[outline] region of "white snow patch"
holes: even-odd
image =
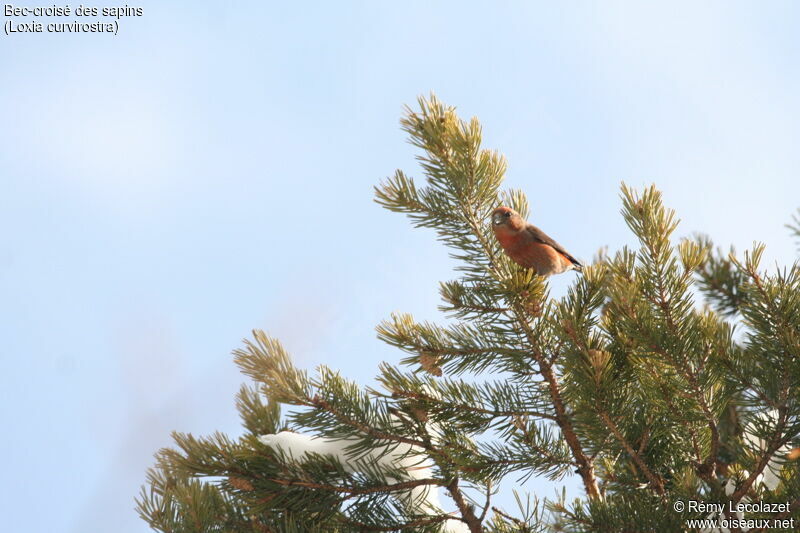
[[[762,472],[756,479],[755,484],[763,484],[766,489],[771,491],[775,490],[780,482],[780,474],[783,467],[783,460],[791,449],[791,446],[787,444],[777,450],[770,459],[767,465]],[[763,452],[766,451],[768,443],[755,435],[756,431],[753,423],[745,431],[744,438],[748,445],[755,449]],[[777,420],[779,415],[777,410],[771,409],[766,413],[759,413],[758,416],[763,422],[768,419]]]
[[[305,455],[311,453],[333,456],[350,472],[356,471],[355,462],[346,452],[346,447],[357,442],[353,439],[334,440],[303,434],[284,431],[276,434],[263,435],[258,438],[263,444],[281,450],[293,459],[301,459]],[[423,479],[432,475],[432,461],[423,452],[421,448],[406,444],[392,445],[371,450],[357,459],[369,460],[390,468],[403,469],[410,479]],[[417,502],[417,511],[432,515],[442,513],[437,486],[419,486],[408,491],[408,503]],[[459,520],[450,519],[445,522],[443,530],[446,533],[469,533],[468,526]]]

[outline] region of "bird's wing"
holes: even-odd
[[[532,224],[528,224],[526,230],[535,240],[543,244],[545,244],[551,247],[564,256],[574,265],[578,268],[582,267],[581,263],[564,249],[564,248],[540,229]]]

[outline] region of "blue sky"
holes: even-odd
[[[397,362],[402,355],[377,341],[373,327],[394,310],[412,312],[418,319],[437,319],[437,282],[453,278],[453,265],[430,231],[412,229],[404,218],[372,203],[372,186],[398,168],[421,176],[397,123],[403,106],[432,91],[466,117],[477,115],[484,125],[485,146],[501,150],[509,160],[507,184],[527,191],[535,222],[578,256],[588,260],[601,245],[613,250],[633,241],[619,214],[618,183],[657,184],[682,220],[679,236],[703,230],[720,244],[748,248],[754,240],[766,241],[769,262],[791,263],[796,248],[784,226],[799,205],[800,43],[796,30],[800,6],[790,2],[587,2],[566,4],[525,2],[303,2],[143,2],[144,17],[122,20],[119,35],[0,35],[2,126],[0,132],[0,415],[5,429],[0,452],[7,460],[2,491],[3,521],[9,531],[145,532],[132,503],[156,448],[170,444],[169,431],[240,433],[233,396],[243,380],[228,355],[253,328],[261,328],[282,340],[303,368],[326,364],[367,385],[382,360]],[[562,295],[573,273],[553,281],[553,293]],[[542,495],[553,495],[551,485],[537,481],[530,486]]]

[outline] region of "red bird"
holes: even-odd
[[[563,247],[537,227],[528,223],[515,211],[509,207],[501,206],[493,211],[491,219],[493,232],[506,254],[516,263],[526,268],[533,268],[540,276],[549,276],[555,274],[559,274],[571,269],[582,271],[582,264],[566,251]]]

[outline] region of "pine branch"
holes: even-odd
[[[467,502],[459,486],[459,480],[455,476],[446,487],[457,507],[461,515],[461,519],[469,528],[471,533],[482,533],[481,519],[476,516],[472,505]]]
[[[753,299],[744,311],[745,317],[755,328],[769,335],[772,360],[766,359],[766,363],[772,363],[779,367],[772,370],[780,373],[779,386],[776,393],[772,395],[778,418],[773,430],[767,439],[767,444],[753,470],[744,482],[731,497],[731,500],[737,502],[746,494],[770,462],[774,453],[789,442],[794,435],[786,433],[791,408],[794,417],[799,416],[796,398],[791,398],[789,390],[796,390],[798,383],[791,380],[790,371],[800,355],[800,325],[790,319],[800,316],[800,302],[797,295],[797,290],[800,286],[800,276],[797,276],[797,267],[792,269],[792,275],[783,277],[779,276],[777,282],[764,278],[757,272],[764,246],[759,245],[750,253],[746,253],[744,263],[735,262],[737,266],[749,279],[750,283],[747,289]],[[758,348],[760,343],[755,332],[750,334],[751,347]]]
[[[299,487],[343,494],[349,497],[379,493],[404,492],[416,487],[425,486],[445,486],[441,480],[429,478],[425,479],[420,479],[366,487],[349,487],[298,480],[273,478],[268,480],[279,485],[290,487]]]
[[[800,442],[800,264],[769,274],[758,271],[763,246],[745,254],[742,263],[732,254],[726,257],[704,236],[672,243],[678,220],[653,186],[638,193],[622,185],[623,217],[638,240],[638,247],[599,257],[559,300],[550,298],[547,281],[507,259],[486,221],[494,208],[503,203],[525,215],[529,208],[522,192],[500,190],[506,165],[501,154],[481,148],[481,128],[477,120],[463,121],[434,97],[420,100],[418,110],[408,109],[400,124],[419,151],[424,185],[399,170],[375,189],[375,200],[387,209],[407,214],[416,226],[432,228],[457,262],[458,279],[440,284],[441,310],[454,321],[444,326],[414,320],[410,315],[395,314],[377,327],[379,338],[405,352],[406,371],[382,363],[377,388],[364,388],[323,366],[313,376],[295,367],[281,344],[258,330],[234,355],[237,366],[256,383],[242,388],[235,401],[246,433],[236,440],[219,433],[203,438],[174,433],[175,448],[161,451],[136,504],[143,519],[159,531],[301,532],[414,531],[433,533],[467,527],[471,533],[526,533],[550,531],[678,531],[688,516],[673,512],[668,503],[678,500],[794,499],[800,482],[794,463],[783,464],[783,453]],[[491,506],[495,486],[510,474],[559,480],[574,470],[580,475],[585,494],[568,507],[565,493],[540,508],[520,505],[521,519]],[[458,511],[445,514],[438,505],[438,489],[443,487]],[[713,308],[696,306],[697,286]],[[800,501],[795,499],[785,516],[796,515]],[[790,228],[800,237],[800,214]],[[742,324],[741,342],[733,333]]]
[[[639,468],[642,473],[648,480],[658,494],[663,496],[665,493],[663,480],[658,476],[652,472],[641,456],[641,450],[645,444],[643,444],[639,451],[634,449],[608,414],[604,410],[599,410],[599,415],[608,428]]]
[[[528,321],[531,314],[531,306],[526,306],[519,296],[528,292],[521,287],[526,281],[516,279],[500,268],[496,255],[497,246],[491,241],[481,222],[486,219],[490,209],[497,205],[497,190],[505,164],[495,167],[498,172],[478,177],[476,170],[481,165],[473,163],[480,141],[479,135],[467,136],[465,132],[480,131],[476,121],[459,125],[452,110],[446,110],[433,98],[430,103],[420,100],[421,114],[409,111],[403,122],[404,129],[411,135],[412,142],[427,152],[420,159],[428,176],[428,189],[421,190],[400,172],[396,173],[394,178],[376,190],[377,201],[389,209],[407,213],[419,224],[436,228],[442,240],[449,245],[462,251],[453,256],[467,263],[462,269],[469,274],[467,279],[479,282],[492,279],[509,289],[506,298],[510,321],[523,331],[531,354],[538,365],[538,370],[547,382],[557,423],[565,437],[576,461],[588,495],[593,498],[599,497],[593,466],[584,452],[561,395],[560,385],[552,364],[544,354]],[[402,340],[400,336],[393,336],[390,327],[379,331],[389,340],[396,342]],[[530,288],[543,296],[543,287],[540,283]],[[465,153],[453,148],[459,145],[469,146]],[[527,285],[531,284],[533,278],[527,277]],[[464,370],[463,366],[453,370]]]
[[[792,223],[786,224],[785,227],[789,229],[792,234],[798,241],[798,250],[800,250],[800,209],[798,209],[797,213],[792,216]]]
[[[409,521],[401,524],[393,524],[390,526],[377,526],[343,517],[339,520],[346,525],[356,527],[359,532],[393,532],[410,528],[417,528],[429,526],[434,526],[443,522],[449,519],[445,514],[439,516],[427,517]]]
[[[745,278],[730,258],[735,257],[735,250],[731,247],[729,253],[725,254],[719,249],[715,249],[711,240],[705,236],[696,236],[695,243],[700,247],[706,250],[706,259],[697,272],[700,290],[713,305],[716,310],[725,316],[732,317],[738,314],[745,303],[746,296],[742,289]]]

